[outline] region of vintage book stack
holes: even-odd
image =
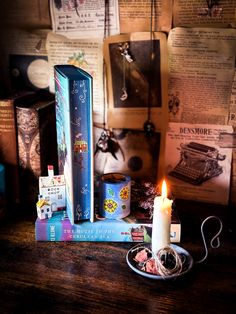
[[[46,96],[42,96],[29,104],[21,102],[16,106],[17,132],[20,178],[20,185],[21,203],[25,206],[35,208],[35,203],[38,197],[38,182],[39,176],[45,175],[47,172],[47,168],[48,164],[52,164],[56,166],[58,162],[57,155],[56,124],[55,109],[55,101]]]
[[[48,219],[42,219],[37,218],[35,225],[35,236],[37,241],[76,241],[80,242],[84,241],[109,242],[151,242],[152,226],[152,220],[143,213],[142,210],[133,210],[131,214],[127,217],[119,220],[113,219],[97,219],[93,222],[88,221],[83,221],[72,225],[65,211],[59,211],[53,214],[52,218]],[[181,224],[178,216],[173,213],[171,221],[171,232],[170,236],[171,242],[180,243],[181,233]]]
[[[7,208],[13,208],[20,204],[19,174],[17,139],[16,119],[15,110],[16,106],[21,102],[29,103],[35,97],[35,93],[27,91],[22,91],[15,93],[11,94],[4,98],[0,100],[0,149],[0,161],[5,167],[6,188]]]
[[[7,209],[15,209],[19,207],[23,209],[35,207],[35,203],[38,195],[38,177],[43,174],[47,173],[47,166],[49,162],[57,165],[57,150],[56,133],[55,110],[55,102],[46,94],[41,92],[37,93],[32,91],[21,91],[0,100],[0,112],[1,116],[0,125],[0,144],[1,148],[0,155],[0,161],[5,167]]]

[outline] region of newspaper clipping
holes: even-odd
[[[151,23],[150,19],[151,17],[151,7],[153,1],[147,0],[135,0],[131,1],[123,0],[119,0],[120,29],[120,33],[141,32],[150,31]],[[152,24],[153,26],[153,31],[160,31],[169,32],[171,28],[172,18],[172,1],[156,0],[158,1],[154,1],[154,11]]]
[[[220,27],[222,28],[231,26],[232,27],[236,26],[235,18],[236,14],[236,0],[205,1],[207,0],[175,0],[173,9],[173,23],[174,27],[180,26],[189,27],[205,26],[216,27]]]
[[[70,38],[103,38],[104,36],[105,29],[108,29],[110,35],[119,34],[119,21],[118,0],[108,1],[109,7],[106,14],[105,1],[88,0],[82,1],[73,1],[75,0],[62,1],[50,0],[50,9],[52,21],[52,27],[54,32],[58,34],[64,35]],[[108,25],[106,25],[105,18],[107,21]],[[109,16],[104,16],[107,14]]]
[[[236,29],[194,28],[175,28],[170,31],[168,39],[169,59],[169,97],[168,104],[170,121],[175,122],[195,123],[196,120],[200,123],[219,124],[223,125],[228,123],[228,119],[229,107],[232,83],[234,78],[234,71],[236,44]]]
[[[227,205],[229,198],[232,152],[232,148],[224,148],[220,147],[219,140],[221,133],[232,133],[234,129],[230,126],[210,125],[202,124],[170,123],[166,140],[166,155],[165,172],[170,182],[173,195],[179,198],[188,199],[199,201],[217,203]]]
[[[93,78],[93,102],[94,118],[94,122],[101,123],[103,122],[103,107],[104,101],[103,78],[103,58],[102,47],[103,43],[102,39],[70,39],[64,36],[60,35],[50,32],[47,37],[46,47],[47,51],[50,68],[50,91],[54,94],[54,65],[59,64],[71,64],[81,68],[90,74]]]

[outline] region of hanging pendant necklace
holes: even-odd
[[[96,144],[96,146],[94,156],[99,152],[106,153],[111,153],[112,156],[117,160],[116,152],[121,151],[124,160],[124,154],[118,142],[114,137],[114,133],[106,128],[106,103],[105,94],[105,90],[104,88],[103,109],[103,130]],[[109,0],[105,0],[104,17],[104,40],[109,34]],[[105,63],[103,59],[103,88],[105,85]]]
[[[151,95],[152,87],[152,80],[151,71],[153,67],[154,55],[154,47],[153,30],[153,26],[154,8],[155,0],[152,0],[151,3],[150,25],[150,47],[149,58],[150,64],[149,62],[148,85],[148,97],[147,102],[148,100],[147,107],[148,113],[147,117],[147,121],[145,122],[143,126],[146,136],[151,136],[154,134],[155,130],[155,126],[151,120],[151,105],[152,99]]]
[[[133,62],[133,60],[129,52],[129,46],[128,42],[124,42],[126,43],[120,43],[119,45],[119,49],[121,53],[122,59],[123,80],[122,95],[121,94],[120,100],[125,101],[128,97],[128,95],[126,85],[126,64],[129,63]]]

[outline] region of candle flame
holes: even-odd
[[[165,197],[166,199],[167,197],[167,185],[165,180],[163,180],[162,185],[162,194],[161,194],[164,200]]]

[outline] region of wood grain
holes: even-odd
[[[233,313],[235,309],[236,281],[235,272],[236,256],[232,230],[228,220],[224,220],[224,230],[221,247],[216,250],[210,249],[208,258],[203,264],[195,264],[192,270],[185,276],[176,280],[168,281],[157,281],[142,277],[133,272],[128,266],[125,258],[128,251],[135,243],[123,243],[49,242],[36,242],[34,231],[34,217],[25,217],[2,221],[0,231],[0,305],[1,313],[159,313]],[[191,215],[187,215],[185,210],[180,210],[183,233],[180,245],[190,252],[195,260],[200,259],[204,253],[200,237],[197,232],[193,234],[190,227],[202,219],[211,209],[203,211],[199,209],[202,205],[198,204],[191,207]],[[199,231],[197,225],[192,231]],[[194,222],[190,223],[195,213]],[[188,203],[188,214],[190,208]],[[222,215],[221,208],[218,209]]]

